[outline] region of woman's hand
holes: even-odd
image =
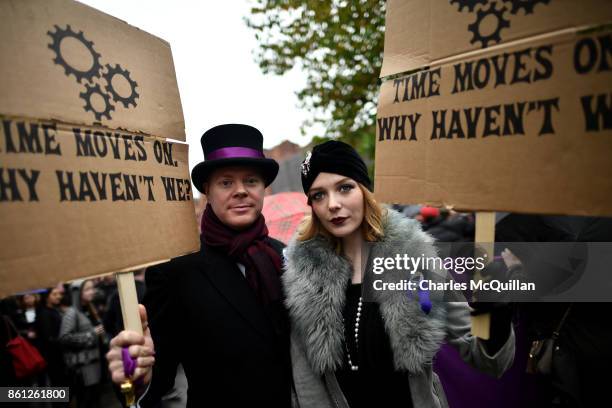
[[[515,255],[507,248],[501,252],[501,255],[506,266],[509,269],[514,268],[512,267],[522,266],[521,260]]]
[[[139,305],[139,311],[142,324],[143,335],[127,330],[122,331],[110,341],[110,349],[106,356],[109,370],[113,383],[120,384],[124,382],[128,379],[133,380],[142,379],[145,385],[150,382],[152,375],[152,368],[155,361],[154,354],[154,345],[148,325],[146,309],[143,305]],[[126,377],[122,353],[123,348],[128,348],[129,355],[133,358],[136,364],[136,368],[131,376]]]

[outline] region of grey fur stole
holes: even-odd
[[[347,286],[352,274],[352,267],[346,258],[337,254],[326,239],[319,237],[300,242],[294,239],[285,250],[285,271],[282,278],[294,336],[301,342],[312,369],[319,374],[338,369],[342,366],[344,333],[342,314]],[[421,373],[432,361],[446,335],[444,303],[434,301],[430,314],[424,314],[417,300],[408,298],[405,292],[380,291],[376,294],[384,324],[390,340],[396,369],[413,373]],[[372,245],[370,257],[393,257],[397,254],[417,257],[422,255],[435,256],[434,240],[422,230],[419,223],[389,209],[384,221],[384,238]],[[387,271],[382,275],[385,281],[395,281],[405,278],[406,271]]]

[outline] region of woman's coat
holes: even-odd
[[[300,407],[347,407],[346,402],[333,373],[342,366],[344,330],[342,316],[347,285],[352,275],[352,266],[346,258],[338,255],[324,238],[318,237],[307,241],[292,241],[286,249],[286,270],[282,277],[292,328],[292,362],[296,392]],[[514,355],[514,335],[512,331],[502,348],[493,356],[487,354],[481,341],[470,334],[470,318],[468,304],[458,302],[448,302],[433,298],[431,311],[427,314],[423,312],[418,301],[408,297],[404,291],[376,291],[372,295],[379,304],[380,310],[391,345],[396,370],[408,372],[413,407],[446,407],[447,403],[440,383],[432,368],[432,360],[444,341],[455,347],[467,363],[494,376],[500,376],[512,363]],[[419,223],[389,209],[384,224],[384,239],[371,245],[369,259],[407,254],[409,257],[436,256],[432,238],[422,231]],[[411,275],[402,270],[387,270],[378,277],[386,282],[398,282],[403,279],[418,279],[420,274]],[[428,279],[443,279],[446,272],[437,270]],[[366,275],[364,286],[369,282]]]

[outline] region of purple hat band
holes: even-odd
[[[262,152],[258,150],[244,147],[228,147],[215,150],[211,152],[206,155],[206,160],[213,160],[231,158],[265,158]]]

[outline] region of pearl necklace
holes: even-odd
[[[356,314],[354,330],[355,344],[355,349],[358,353],[359,330],[359,325],[362,307],[362,297],[360,296],[359,300]],[[347,341],[345,341],[345,345],[347,353],[347,359],[351,370],[356,372],[359,368],[358,364],[353,365]]]

